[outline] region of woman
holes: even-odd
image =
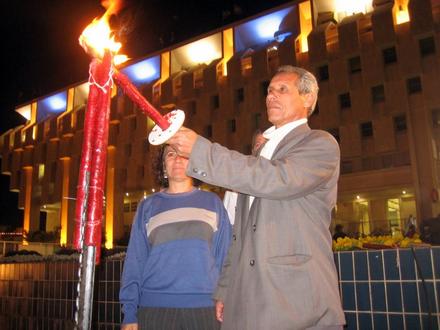
[[[133,223],[123,271],[120,294],[120,300],[123,305],[124,320],[122,329],[219,329],[219,324],[215,317],[214,301],[212,297],[231,239],[231,225],[221,201],[215,194],[196,189],[192,178],[186,175],[188,160],[179,156],[170,146],[165,146],[160,152],[158,169],[160,181],[165,189],[148,197],[140,203]]]

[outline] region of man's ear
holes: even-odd
[[[308,109],[310,109],[315,105],[316,101],[316,95],[313,93],[307,93],[302,95],[304,102],[304,107]]]

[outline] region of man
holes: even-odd
[[[344,238],[348,235],[343,231],[343,227],[345,227],[341,224],[337,224],[335,227],[334,231],[335,231],[333,236],[333,240],[337,241],[339,237],[340,238]]]
[[[274,126],[268,129],[264,134],[267,141],[260,152],[260,156],[246,156],[210,142],[189,129],[183,128],[168,142],[183,156],[189,157],[188,174],[209,183],[240,192],[237,208],[233,242],[216,292],[214,296],[217,301],[217,317],[223,322],[222,327],[226,329],[341,329],[345,322],[338,291],[338,281],[332,251],[332,239],[330,231],[331,211],[336,201],[340,154],[338,144],[331,135],[323,131],[311,130],[307,124],[307,117],[311,115],[316,104],[318,88],[315,76],[303,69],[290,66],[282,66],[270,82],[266,102],[268,119]]]

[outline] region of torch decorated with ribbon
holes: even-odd
[[[100,227],[102,216],[105,171],[111,92],[114,81],[134,103],[156,123],[149,135],[149,142],[155,145],[162,144],[172,136],[182,125],[185,117],[184,112],[180,110],[174,110],[163,116],[148,102],[130,81],[128,77],[113,67],[121,61],[121,55],[116,55],[122,45],[113,40],[108,22],[107,13],[101,19],[95,21],[86,28],[80,38],[80,44],[93,58],[90,65],[89,74],[89,94],[84,129],[83,144],[77,192],[77,200],[75,218],[76,223],[74,235],[74,246],[78,249],[82,249],[83,244],[99,247],[101,240],[101,234]],[[80,225],[85,223],[85,227]]]
[[[76,199],[74,241],[74,247],[81,251],[80,261],[76,321],[77,327],[84,329],[90,329],[93,294],[93,285],[95,264],[100,262],[100,254],[102,230],[104,191],[110,109],[112,89],[114,81],[134,103],[156,123],[149,135],[149,143],[156,145],[163,144],[182,126],[185,116],[182,110],[174,110],[163,116],[147,101],[126,76],[114,67],[127,59],[125,55],[117,55],[122,45],[114,40],[109,23],[109,16],[117,12],[122,3],[122,1],[111,1],[105,14],[99,19],[95,19],[83,32],[79,39],[81,45],[92,58],[89,69],[89,93],[85,118],[82,149]]]

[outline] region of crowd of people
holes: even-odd
[[[268,120],[273,126],[262,133],[255,132],[252,155],[245,155],[208,140],[184,126],[168,141],[159,156],[158,173],[163,190],[146,198],[139,206],[133,224],[122,277],[120,295],[124,316],[122,330],[142,329],[290,329],[341,330],[345,322],[338,287],[338,280],[332,252],[332,236],[330,232],[331,213],[336,202],[340,157],[339,144],[328,132],[309,128],[308,118],[314,111],[318,94],[318,84],[313,74],[299,67],[281,66],[268,85],[266,103]],[[233,227],[222,201],[215,195],[196,188],[196,180],[221,187],[234,194],[229,211]]]

